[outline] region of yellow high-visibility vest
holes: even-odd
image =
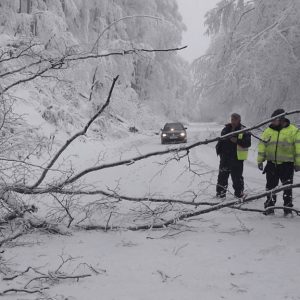
[[[237,144],[237,156],[238,160],[244,161],[248,159],[248,155],[249,149],[247,148],[241,147],[241,146]],[[241,140],[243,139],[244,134],[242,133],[238,135],[238,139]]]
[[[269,127],[263,133],[261,138],[262,140],[259,144],[258,149],[258,153],[257,162],[261,163],[265,161],[271,161],[277,164],[281,164],[285,162],[294,162],[296,166],[300,166],[300,132],[298,128],[294,125],[289,125],[289,126],[279,131],[277,131]]]

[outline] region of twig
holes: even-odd
[[[105,232],[107,232],[108,226],[113,213],[114,212],[111,212],[107,221],[105,229]]]
[[[21,236],[25,233],[25,229],[22,228],[19,232],[16,233],[11,236],[8,237],[1,240],[0,241],[0,247],[1,247],[6,243],[10,242],[16,239]]]
[[[0,296],[2,296],[9,293],[25,293],[29,294],[42,293],[43,290],[47,290],[50,288],[48,287],[43,287],[45,288],[37,289],[30,290],[28,289],[15,289],[15,288],[4,290],[4,291],[0,293]]]
[[[90,102],[92,100],[95,87],[96,83],[96,76],[98,68],[97,66],[96,68],[93,76],[92,83],[90,90],[89,101]]]
[[[62,203],[62,202],[57,196],[52,193],[51,192],[52,197],[56,200],[65,211],[69,218],[69,222],[68,223],[67,228],[70,228],[71,225],[74,220],[74,217],[71,215],[70,210],[68,206]]]
[[[100,40],[105,33],[106,32],[112,27],[118,23],[125,20],[137,18],[148,18],[161,21],[165,21],[163,19],[158,17],[147,15],[135,15],[131,16],[126,16],[119,19],[115,21],[110,24],[105,28],[102,31],[98,36],[98,37],[93,46],[91,52],[93,52],[98,44]]]
[[[28,267],[26,270],[18,274],[11,277],[4,277],[3,280],[6,281],[11,281],[21,276],[22,276],[27,273],[31,270],[32,270],[36,273],[41,275],[45,275],[44,274],[38,271],[34,268],[32,267]]]
[[[76,279],[78,280],[84,278],[90,277],[92,276],[91,274],[73,275],[61,275],[54,273],[49,273],[48,275],[42,276],[37,277],[30,280],[29,280],[25,286],[26,289],[28,285],[35,281],[42,280],[42,279],[59,280]]]

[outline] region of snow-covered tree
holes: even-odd
[[[300,1],[288,0],[263,0],[259,1],[229,0],[223,0],[218,3],[217,7],[207,13],[206,20],[207,32],[212,38],[211,44],[206,54],[195,61],[193,65],[193,69],[195,84],[195,96],[204,115],[212,119],[216,118],[223,119],[230,111],[237,110],[244,114],[248,120],[262,118],[276,108],[281,107],[288,109],[294,108],[299,102],[300,84],[299,80],[300,64]]]
[[[114,50],[141,49],[162,49],[181,46],[181,36],[184,26],[175,0],[124,0],[89,0],[85,1],[75,0],[53,0],[49,1],[35,0],[0,0],[0,30],[14,42],[25,39],[38,41],[50,54],[71,52],[80,53],[103,53]],[[77,104],[85,104],[91,86],[92,76],[96,75],[94,94],[88,109],[90,116],[106,94],[110,79],[115,75],[119,73],[122,90],[122,100],[111,105],[116,113],[135,123],[137,116],[136,107],[145,106],[156,113],[167,114],[172,118],[181,118],[180,110],[170,109],[170,103],[176,108],[184,106],[183,97],[188,81],[186,63],[175,53],[139,53],[124,57],[111,57],[99,60],[95,65],[95,61],[86,61],[78,63],[71,69],[61,71],[60,78],[69,80],[52,83],[37,83],[47,95],[48,100],[44,99],[44,107],[57,106],[62,109],[62,103],[66,103],[65,114],[69,114]],[[37,88],[30,86],[29,90]]]

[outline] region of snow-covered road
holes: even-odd
[[[198,191],[209,183],[214,190],[215,179],[218,168],[218,159],[215,153],[214,144],[209,144],[192,150],[189,157],[190,161],[185,157],[179,160],[174,159],[169,161],[172,155],[156,156],[130,165],[101,171],[97,173],[93,173],[87,177],[87,181],[99,187],[113,189],[117,187],[120,193],[138,196],[151,195],[179,195],[189,190]],[[144,134],[138,134],[118,140],[100,141],[96,139],[89,139],[84,143],[75,143],[65,156],[73,156],[72,160],[74,166],[77,170],[81,170],[89,166],[132,158],[144,154],[171,148],[179,147],[181,145],[161,145],[159,137],[151,132]],[[188,128],[188,142],[191,143],[213,137],[219,134],[221,127],[215,124],[203,124],[191,123]],[[255,177],[259,175],[254,162],[254,158],[256,150],[254,146],[251,152],[251,161],[247,162],[246,175],[251,182],[256,182],[255,187],[263,187],[261,180],[256,180]]]
[[[44,271],[56,269],[60,262],[60,255],[76,257],[77,259],[68,265],[66,271],[74,270],[78,266],[77,272],[92,273],[92,277],[75,282],[66,281],[49,289],[50,299],[89,300],[149,300],[158,299],[171,300],[228,299],[232,300],[247,299],[293,300],[300,299],[299,293],[300,271],[298,264],[300,260],[300,245],[299,234],[300,218],[283,218],[281,213],[268,217],[259,214],[228,210],[223,210],[189,220],[180,232],[169,229],[156,231],[134,232],[122,231],[105,233],[101,232],[75,232],[69,237],[48,236],[34,233],[17,240],[23,247],[12,247],[4,256],[20,271],[29,266],[40,267]],[[190,154],[192,172],[186,168],[188,164],[186,158],[179,161],[173,160],[166,165],[164,163],[169,156],[151,158],[131,165],[92,174],[87,180],[102,188],[116,189],[123,194],[142,197],[146,195],[189,198],[192,192],[197,194],[199,200],[213,200],[218,164],[213,145],[195,148]],[[75,145],[67,155],[82,153],[74,161],[74,166],[81,169],[95,163],[99,154],[104,154],[104,161],[108,162],[174,146],[161,146],[158,136],[151,134],[140,134],[118,141],[105,141],[89,140]],[[256,146],[254,142],[250,161],[246,163],[245,176],[248,193],[264,190],[265,179],[256,168],[255,159]],[[219,126],[212,124],[189,124],[189,143],[216,135],[220,130]],[[11,295],[4,299],[40,299],[35,295],[15,296]],[[15,282],[1,282],[1,288],[13,287]],[[263,200],[253,203],[254,207],[262,208]],[[86,264],[94,267],[99,273],[93,272]],[[295,206],[300,207],[298,193]]]
[[[219,160],[215,152],[215,144],[210,144],[201,146],[192,150],[189,157],[185,157],[179,160],[174,159],[170,160],[174,156],[170,155],[157,156],[137,162],[129,166],[124,166],[100,171],[102,172],[93,173],[86,177],[87,182],[91,183],[100,188],[113,190],[117,189],[120,194],[134,196],[158,196],[175,197],[183,194],[188,191],[192,191],[198,195],[201,201],[208,197],[212,198],[215,192],[216,176],[217,176]],[[160,145],[160,137],[150,132],[142,134],[138,134],[123,138],[105,141],[95,139],[89,139],[84,143],[75,143],[65,156],[73,156],[73,165],[78,171],[97,164],[108,163],[131,158],[144,154],[162,150],[169,148],[179,147],[181,145]],[[256,160],[257,148],[257,141],[253,139],[253,144],[250,150],[250,158],[245,164],[245,180],[247,193],[253,193],[264,190],[265,182],[265,178],[257,168]],[[188,125],[188,143],[192,143],[219,135],[222,127],[213,123],[193,123]]]

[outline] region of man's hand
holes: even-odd
[[[237,143],[237,137],[231,137],[230,140],[232,143]]]
[[[264,167],[263,163],[258,163],[258,169],[261,171],[263,171]]]
[[[295,166],[294,168],[295,172],[300,172],[300,166]]]

